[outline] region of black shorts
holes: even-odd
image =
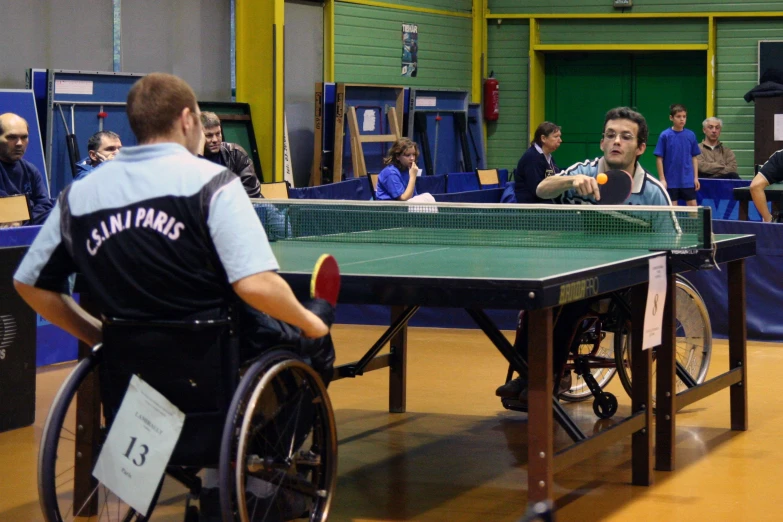
[[[695,187],[689,188],[667,188],[667,191],[673,203],[675,203],[680,200],[688,201],[697,199]]]

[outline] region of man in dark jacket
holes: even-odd
[[[253,163],[246,152],[240,145],[223,141],[220,120],[214,112],[202,112],[201,117],[203,130],[205,138],[205,145],[203,154],[206,159],[223,166],[240,177],[248,197],[257,198],[261,197],[260,183],[254,169]]]
[[[107,161],[112,160],[122,147],[120,136],[114,132],[110,131],[99,131],[91,136],[87,142],[88,156],[76,163],[77,173],[73,181],[82,179],[97,167]]]
[[[5,224],[4,227],[26,224],[40,224],[44,222],[55,204],[49,196],[41,172],[30,162],[23,159],[29,142],[29,131],[27,121],[18,115],[11,113],[0,114],[0,197],[24,194],[27,199],[30,217],[29,221],[22,223]]]

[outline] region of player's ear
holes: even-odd
[[[646,148],[646,143],[642,143],[637,146],[637,153],[636,151],[637,157],[642,155],[645,152]]]

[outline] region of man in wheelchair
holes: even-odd
[[[548,177],[538,185],[536,195],[540,198],[567,204],[600,204],[600,190],[596,178],[599,172],[605,172],[610,169],[619,169],[633,174],[632,192],[625,203],[637,205],[671,205],[671,200],[659,181],[646,171],[637,160],[645,152],[649,129],[643,115],[627,107],[618,107],[606,112],[600,145],[604,156],[575,164],[556,175]],[[571,386],[570,372],[563,372],[579,321],[590,311],[591,303],[583,301],[564,305],[555,312],[555,326],[553,338],[553,371],[555,378],[555,395],[567,392]],[[497,388],[496,395],[502,398],[517,401],[514,409],[527,410],[527,375],[521,375]],[[527,361],[527,318],[523,311],[520,315],[515,346],[522,356]]]
[[[296,298],[288,285],[276,272],[279,267],[260,222],[238,177],[223,167],[195,156],[204,148],[200,114],[194,92],[184,80],[168,74],[154,73],[139,80],[131,89],[127,101],[127,116],[140,145],[123,149],[112,162],[85,179],[71,185],[62,192],[55,207],[15,274],[15,287],[28,304],[43,317],[88,344],[95,345],[103,340],[103,321],[82,309],[70,295],[69,277],[76,273],[81,274],[103,318],[121,318],[126,321],[185,321],[212,316],[212,310],[227,311],[237,303],[242,360],[250,360],[279,343],[290,345],[295,354],[308,359],[328,383],[335,355],[329,332],[333,316],[333,305],[316,299],[305,307]],[[278,510],[277,520],[298,516],[294,494],[289,506]],[[254,484],[256,495],[263,495],[264,482]],[[217,486],[207,473],[203,487]],[[207,490],[201,498],[211,497]]]

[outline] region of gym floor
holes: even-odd
[[[454,522],[517,521],[526,505],[526,414],[504,410],[493,392],[505,375],[507,364],[479,330],[409,329],[408,413],[391,415],[387,410],[387,371],[379,371],[333,383],[329,389],[336,415],[339,443],[339,477],[330,521],[447,521]],[[630,438],[573,467],[555,474],[558,521],[620,521],[709,520],[713,522],[744,520],[779,520],[778,485],[783,452],[778,431],[783,424],[783,405],[774,392],[783,355],[779,344],[748,342],[750,431],[729,431],[728,391],[723,391],[689,407],[678,415],[676,472],[654,472],[655,484],[649,488],[630,485]],[[38,369],[36,423],[32,426],[0,434],[0,521],[29,522],[41,520],[36,483],[36,458],[42,425],[54,394],[72,364]],[[383,330],[379,327],[335,325],[334,334],[339,363],[358,359]],[[184,490],[176,484],[167,484],[152,520],[181,521]],[[585,433],[601,429],[615,421],[596,419],[589,402],[565,405]],[[716,371],[727,367],[727,342],[715,340],[711,368]],[[621,399],[617,418],[627,415],[631,404],[616,378],[608,387]],[[556,424],[556,448],[568,446],[571,441]]]

